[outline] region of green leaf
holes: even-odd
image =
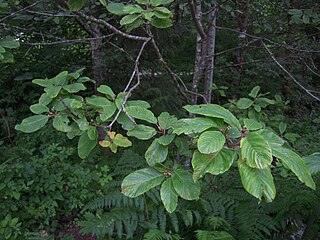
[[[67,92],[71,93],[75,93],[80,91],[85,90],[87,89],[84,84],[80,83],[75,83],[71,84],[68,85],[64,86],[63,85],[63,90],[64,88]]]
[[[13,49],[14,48],[18,48],[20,45],[18,41],[13,37],[8,36],[6,37],[5,38],[0,40],[0,46],[1,46],[5,48]]]
[[[145,108],[138,106],[128,106],[130,107],[125,107],[125,112],[132,117],[137,119],[144,120],[151,123],[155,124],[157,123],[157,119],[151,111]]]
[[[163,174],[152,168],[145,168],[136,171],[132,173],[125,177],[122,183],[121,187],[122,193],[126,196],[133,198],[138,196],[161,184],[165,178]]]
[[[260,86],[255,86],[251,91],[249,94],[250,97],[255,98],[256,98],[260,90]]]
[[[153,166],[157,164],[157,163],[161,163],[166,160],[168,153],[168,147],[160,144],[158,143],[158,139],[155,139],[149,147],[145,153],[145,157],[149,166]]]
[[[87,104],[95,107],[98,108],[110,107],[112,105],[112,101],[111,103],[107,98],[101,96],[97,96],[93,95],[95,96],[89,97],[86,98],[86,102]]]
[[[52,81],[50,81],[50,80],[46,78],[47,79],[36,79],[32,80],[32,83],[36,84],[43,87],[49,87],[53,86]]]
[[[50,98],[54,98],[57,97],[57,96],[62,88],[61,86],[49,86],[51,87],[47,87],[43,90],[48,94],[46,95]]]
[[[52,98],[48,97],[47,93],[44,93],[40,96],[39,100],[39,104],[47,106],[45,105],[48,105],[52,100]]]
[[[317,152],[305,157],[302,158],[307,165],[311,174],[316,174],[320,172],[320,153],[318,152]]]
[[[144,11],[143,8],[142,8],[138,5],[134,4],[136,5],[129,4],[130,5],[126,5],[124,8],[124,12],[127,14],[139,14],[143,12]]]
[[[154,11],[155,16],[159,18],[169,18],[173,16],[172,12],[168,9],[165,7],[157,7],[153,9]]]
[[[157,134],[157,131],[152,127],[144,125],[137,125],[132,129],[127,132],[128,137],[129,136],[132,136],[142,140],[147,140],[151,138]]]
[[[188,105],[183,107],[189,112],[196,114],[212,117],[218,118],[222,118],[224,121],[232,126],[237,128],[241,131],[241,125],[236,117],[228,110],[218,105],[214,104],[203,104],[199,105]]]
[[[281,135],[286,131],[287,125],[283,122],[282,121],[279,125],[279,131]]]
[[[279,159],[281,159],[290,170],[297,176],[300,181],[304,183],[309,187],[315,190],[315,184],[311,176],[307,166],[305,162],[303,161],[301,157],[291,150],[280,146],[273,146],[272,149],[272,154]]]
[[[163,5],[172,3],[174,0],[152,0],[150,1],[151,5],[156,7],[160,5]]]
[[[124,130],[129,130],[133,129],[136,125],[129,119],[125,113],[121,112],[119,115],[118,119],[117,117],[117,122],[121,125]]]
[[[200,191],[200,186],[199,182],[194,182],[192,178],[192,174],[186,171],[181,169],[176,169],[172,174],[172,180],[174,188],[179,196],[184,199],[189,200],[195,200],[199,199]]]
[[[114,100],[116,96],[110,87],[106,85],[100,85],[97,89],[97,91],[104,94],[108,97],[112,99],[110,100]]]
[[[98,137],[98,132],[95,126],[89,126],[88,130],[87,131],[88,136],[90,140],[96,140]]]
[[[172,26],[172,21],[168,18],[153,18],[150,23],[153,26],[157,28],[167,28]]]
[[[274,184],[273,177],[269,168],[262,169],[252,168],[248,166],[242,161],[238,161],[238,165],[242,184],[247,192],[248,192],[255,197],[261,200],[263,195],[264,199],[265,197],[266,202],[272,202],[276,195],[276,189]]]
[[[71,127],[69,125],[70,120],[69,120],[67,116],[55,116],[53,120],[53,127],[57,129],[58,131],[67,132],[71,131]]]
[[[149,4],[149,0],[137,0],[135,1],[139,4],[145,5]]]
[[[114,113],[115,113],[117,109],[114,103],[112,102],[111,101],[109,106],[104,106],[103,109],[102,113],[100,114],[100,118],[102,121],[106,121],[107,120],[111,117],[112,117]]]
[[[240,143],[241,151],[242,158],[245,159],[246,163],[249,167],[256,168],[266,168],[270,166],[272,162],[272,156],[271,149],[267,142],[263,137],[256,133],[249,132],[246,136],[245,138],[242,138]]]
[[[85,117],[82,118],[78,119],[75,120],[75,121],[79,127],[81,131],[82,130],[84,131],[87,130],[89,126],[89,122],[87,121]]]
[[[127,101],[126,104],[127,107],[133,106],[137,106],[145,108],[149,108],[151,107],[149,103],[145,101],[141,100],[129,100],[131,101]]]
[[[15,127],[16,130],[21,131],[27,133],[35,132],[36,131],[43,127],[47,122],[49,118],[47,115],[36,115],[24,119],[21,123],[22,124],[17,124]]]
[[[251,105],[252,107],[253,101],[253,100],[246,98],[240,98],[237,102],[236,104],[239,109],[248,109]]]
[[[46,106],[42,104],[33,104],[35,105],[31,105],[30,108],[31,111],[36,114],[40,114],[45,112],[49,112],[49,108]]]
[[[68,6],[71,11],[78,11],[82,8],[84,4],[84,0],[68,0]]]
[[[274,146],[282,146],[285,142],[284,140],[272,131],[267,129],[265,129],[258,131],[257,134],[261,135],[268,143],[271,148]]]
[[[101,4],[105,7],[107,7],[107,0],[99,0]]]
[[[256,111],[256,112],[260,113],[258,112],[261,112],[261,107],[259,105],[255,105],[254,108]]]
[[[125,5],[122,3],[109,3],[106,8],[107,8],[108,11],[113,14],[118,15],[123,15],[127,13],[125,12],[124,11]]]
[[[3,58],[0,60],[4,63],[14,63],[14,58],[13,54],[7,51],[3,53],[2,54]]]
[[[175,135],[170,134],[168,135],[161,136],[158,140],[158,144],[159,143],[166,146],[167,145],[168,145],[172,142],[175,137]]]
[[[177,121],[173,124],[173,129],[174,129],[173,133],[175,133],[178,135],[183,134],[181,133],[188,135],[194,133],[200,133],[210,128],[214,128],[218,127],[217,123],[213,119],[205,118],[188,118],[184,119],[181,119]]]
[[[173,185],[172,178],[168,178],[168,179],[164,181],[161,187],[160,192],[161,199],[163,203],[166,210],[170,213],[174,212],[177,206],[178,202],[178,195],[175,190]]]
[[[78,155],[83,159],[84,159],[89,156],[90,152],[94,149],[97,143],[97,140],[91,140],[88,135],[87,131],[80,136],[78,143]]]
[[[132,146],[132,142],[130,140],[129,141],[127,137],[125,137],[121,134],[117,134],[113,140],[113,143],[118,146],[123,147],[128,147]]]
[[[134,15],[127,15],[122,18],[120,22],[120,25],[127,25],[132,23],[141,16],[137,14],[132,14]]]
[[[233,163],[236,157],[236,153],[230,150],[224,149],[223,149],[217,153],[209,154],[203,154],[196,150],[193,155],[192,162],[193,170],[194,170],[193,174],[193,178],[195,181],[201,178],[206,173],[210,173],[216,175],[222,174],[223,173],[229,170],[229,169]]]
[[[115,101],[116,105],[118,109],[121,109],[121,107],[124,101],[124,99],[126,95],[126,93],[122,92],[118,94]]]
[[[262,124],[252,119],[250,119],[246,118],[245,120],[244,118],[244,123],[246,128],[249,130],[258,130],[262,128],[263,127]]]
[[[158,120],[158,122],[161,129],[168,129],[172,127],[173,125],[177,120],[177,118],[171,115],[167,112],[163,112],[159,115]]]
[[[207,131],[203,133],[202,133],[199,138],[197,143],[197,147],[200,152],[206,154],[208,154],[220,151],[223,147],[225,143],[225,138],[223,134],[221,132],[217,131]]]

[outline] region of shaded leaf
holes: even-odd
[[[145,154],[145,157],[149,166],[153,166],[157,163],[162,163],[167,158],[168,152],[168,147],[160,144],[158,143],[158,139],[155,139],[152,143],[147,150]]]
[[[172,178],[168,178],[168,179],[164,181],[161,187],[160,192],[161,199],[163,203],[166,210],[170,213],[174,212],[177,206],[178,202],[178,195],[175,190],[173,185]]]
[[[194,182],[192,178],[192,174],[186,171],[181,169],[176,169],[172,174],[172,180],[174,188],[179,196],[184,199],[189,200],[196,200],[199,198],[200,192],[200,186],[199,182]]]
[[[89,156],[90,152],[94,149],[97,143],[97,141],[95,140],[91,140],[89,137],[87,132],[84,132],[80,137],[78,143],[78,155],[83,159],[84,159]]]
[[[151,138],[157,134],[157,131],[152,127],[144,125],[139,125],[141,124],[137,125],[132,129],[127,132],[128,137],[129,136],[133,136],[139,139],[143,140],[147,140]]]

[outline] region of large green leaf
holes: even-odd
[[[176,136],[172,134],[168,134],[168,135],[161,136],[158,140],[159,143],[166,146],[167,145],[168,145],[172,142],[175,137]]]
[[[85,0],[68,0],[68,6],[71,11],[78,11],[83,7]]]
[[[237,102],[236,104],[239,109],[248,109],[254,102],[253,100],[246,98],[240,98]]]
[[[14,48],[18,48],[20,45],[18,41],[13,37],[8,36],[6,37],[5,38],[0,40],[0,46],[1,46],[5,48],[13,49]]]
[[[132,136],[142,140],[147,140],[151,138],[157,134],[157,131],[152,127],[144,125],[137,125],[132,129],[127,132],[128,137],[129,136]]]
[[[132,173],[125,177],[122,183],[121,187],[122,193],[126,196],[134,198],[140,195],[161,184],[165,178],[163,174],[152,168],[145,168],[136,171]]]
[[[167,112],[163,112],[159,115],[158,119],[159,127],[160,125],[161,129],[168,129],[172,127],[173,125],[177,120],[177,118],[171,115]]]
[[[200,192],[200,186],[199,182],[194,182],[192,178],[192,174],[186,171],[181,169],[176,169],[172,174],[172,180],[174,188],[180,197],[187,200],[195,200],[199,198]]]
[[[297,176],[300,181],[304,183],[309,187],[313,189],[315,189],[315,184],[311,176],[307,166],[305,162],[303,161],[301,157],[291,150],[280,146],[273,146],[272,149],[272,154],[276,157],[282,160],[289,169]]]
[[[36,79],[32,80],[32,83],[36,84],[43,87],[48,87],[53,86],[52,80],[51,82],[49,78],[48,80],[47,78],[45,79]]]
[[[80,137],[78,143],[78,155],[83,159],[85,159],[95,147],[97,143],[97,140],[91,140],[87,133],[88,132],[84,132]]]
[[[261,135],[268,143],[271,148],[274,146],[282,146],[285,142],[284,140],[272,131],[268,129],[258,130],[257,134]]]
[[[133,14],[131,15],[127,15],[122,18],[120,22],[120,25],[127,25],[132,23],[140,17],[141,16],[137,14]]]
[[[57,96],[62,88],[61,86],[48,86],[50,87],[47,87],[43,90],[48,94],[46,95],[50,98],[54,98],[57,97]]]
[[[316,174],[320,172],[320,152],[317,152],[305,157],[303,157],[304,162],[306,163],[309,168],[309,172],[312,174]]]
[[[113,14],[118,15],[123,15],[127,13],[124,11],[125,5],[122,3],[109,3],[106,8],[107,8],[108,11]]]
[[[168,152],[168,147],[160,144],[158,143],[158,139],[155,139],[149,147],[145,153],[145,157],[149,166],[153,166],[157,163],[159,163],[163,162],[167,158]]]
[[[261,123],[256,121],[255,120],[246,118],[245,120],[244,118],[244,123],[246,128],[249,130],[257,130],[262,128],[263,127]]]
[[[168,178],[168,179],[164,181],[161,187],[160,192],[161,199],[163,203],[166,210],[170,213],[174,212],[175,208],[176,209],[178,201],[178,195],[175,190],[173,185],[172,178]]]
[[[112,99],[110,100],[114,100],[116,96],[110,87],[106,85],[100,85],[97,89],[97,91],[104,94],[108,97]]]
[[[199,105],[187,105],[183,107],[189,112],[196,114],[212,117],[218,118],[222,118],[224,121],[232,126],[237,128],[241,131],[241,125],[236,117],[228,110],[218,105],[214,104],[203,104]]]
[[[223,134],[221,132],[217,131],[207,131],[203,133],[202,133],[199,138],[197,144],[198,149],[201,153],[208,154],[220,151],[223,147],[225,143],[225,138]]]
[[[152,6],[156,6],[168,4],[173,2],[175,0],[151,0],[150,2]]]
[[[246,137],[241,139],[241,143],[240,143],[242,158],[245,159],[246,163],[249,167],[256,168],[265,168],[269,167],[272,162],[272,155],[270,146],[268,144],[263,137],[256,133],[248,133]]]
[[[113,116],[113,115],[116,111],[117,109],[114,103],[113,102],[109,102],[110,105],[104,106],[103,105],[103,110],[100,115],[100,119],[103,121],[105,121],[109,119],[109,118]]]
[[[87,97],[86,100],[87,104],[92,106],[98,108],[110,107],[112,105],[112,101],[111,103],[107,98],[99,96],[94,96],[90,97]]]
[[[23,132],[28,133],[34,132],[38,130],[44,126],[47,122],[49,118],[49,116],[45,115],[36,115],[27,118],[22,121],[21,124],[17,124],[15,127],[15,129]]]
[[[218,126],[215,120],[207,118],[188,118],[184,119],[181,119],[177,121],[173,124],[173,127],[174,131],[173,132],[179,135],[183,133],[184,134],[188,135],[189,134],[196,133],[200,133],[210,128],[217,127],[219,127]]]
[[[239,170],[242,183],[246,191],[248,192],[255,197],[261,200],[263,195],[267,203],[268,202],[272,202],[272,201],[275,197],[276,193],[276,189],[274,184],[273,177],[271,173],[270,168],[260,169],[255,168],[251,168],[245,164],[246,163],[242,161],[238,161]]]
[[[225,149],[223,149],[217,153],[209,154],[203,154],[196,150],[193,155],[192,162],[193,170],[193,180],[197,180],[202,177],[206,173],[210,173],[216,175],[222,174],[223,173],[229,170],[235,159],[236,155],[237,154],[233,151]]]
[[[36,114],[40,114],[45,112],[49,112],[49,108],[46,106],[42,104],[34,104],[30,106],[30,110],[34,113]]]
[[[68,85],[64,86],[63,85],[63,90],[64,88],[67,92],[71,93],[75,93],[83,90],[86,90],[86,88],[84,84],[80,83],[75,83],[71,84]]]
[[[70,120],[69,120],[67,116],[55,116],[53,120],[53,127],[57,129],[58,131],[67,132],[71,131],[71,127],[69,125]]]
[[[128,106],[130,107],[125,107],[125,110],[127,114],[134,118],[147,121],[148,122],[155,124],[157,123],[157,119],[151,111],[145,108],[138,106]]]

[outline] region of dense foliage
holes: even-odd
[[[0,80],[1,161],[0,166],[0,239],[318,239],[320,235],[319,180],[320,160],[319,75],[319,4],[312,1],[240,1],[158,0],[112,1],[99,0],[14,1],[0,0],[0,57],[2,73]]]

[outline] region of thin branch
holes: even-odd
[[[191,14],[193,20],[198,33],[199,33],[202,39],[205,39],[206,37],[206,33],[204,31],[201,21],[201,12],[197,12],[200,10],[196,8],[198,7],[196,5],[195,7],[193,0],[188,0],[189,7]],[[200,2],[197,4],[201,4],[201,0]]]
[[[320,98],[311,93],[310,90],[309,90],[302,85],[285,67],[281,65],[277,59],[276,59],[271,51],[264,42],[265,41],[261,41],[262,44],[273,60],[292,80],[310,96],[318,101],[320,101]]]
[[[130,78],[123,92],[127,92],[125,96],[122,104],[115,117],[111,123],[104,128],[106,128],[111,129],[114,124],[118,118],[121,112],[124,112],[132,122],[136,124],[132,117],[127,114],[124,109],[125,105],[133,90],[139,86],[140,82],[140,80],[139,67],[138,67],[140,59],[146,45],[150,40],[150,38],[143,43],[137,56],[135,62],[135,66]],[[137,77],[137,83],[129,89],[130,86],[135,76]]]
[[[72,111],[69,107],[63,100],[60,96],[59,100],[64,106],[67,110],[75,119],[79,119],[79,117],[74,113]]]
[[[14,144],[11,138],[11,133],[9,125],[7,120],[6,119],[6,118],[2,112],[0,110],[0,113],[2,117],[3,118],[8,132],[8,136],[5,138],[8,138],[11,144]]]
[[[53,17],[77,17],[77,15],[69,14],[60,14],[43,12],[28,10],[26,12],[30,13],[35,14],[46,16]]]
[[[116,28],[107,22],[101,19],[98,19],[92,16],[89,16],[84,14],[80,12],[77,12],[76,14],[81,17],[93,22],[101,24],[107,28],[108,29],[112,31],[116,34],[120,35],[126,38],[139,41],[143,41],[145,42],[150,40],[150,38],[141,36],[134,35],[128,34]]]
[[[34,6],[43,1],[44,0],[40,0],[30,5],[15,12],[11,13],[8,15],[0,19],[0,23],[1,22],[6,19],[10,17],[12,17],[19,13],[24,11]]]

